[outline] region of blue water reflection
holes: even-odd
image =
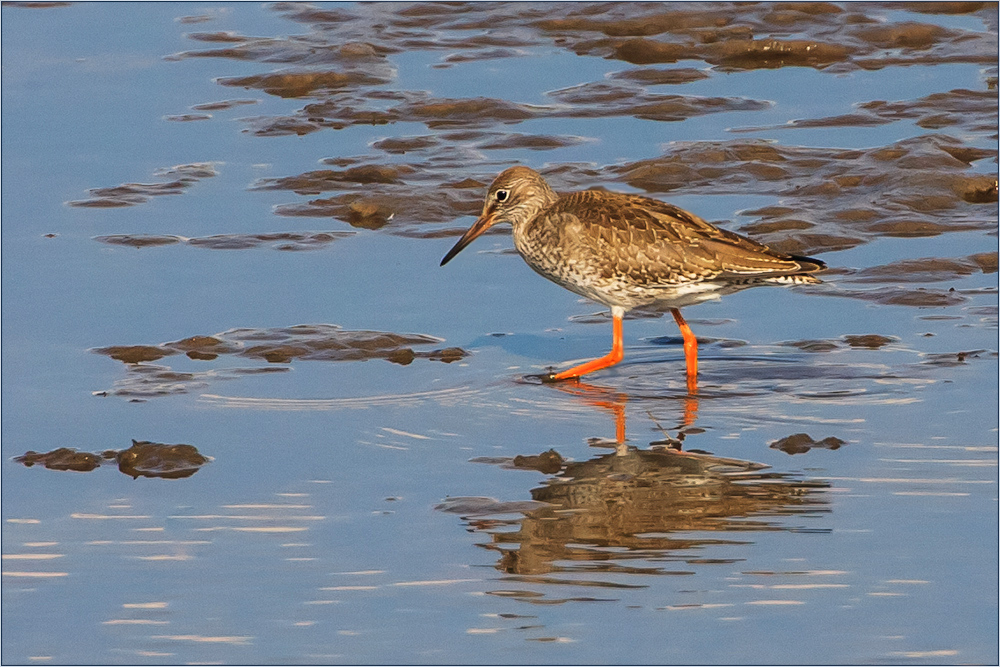
[[[87,3],[47,8],[3,6],[3,395],[3,662],[8,663],[542,664],[961,663],[997,661],[997,477],[996,66],[982,46],[996,43],[996,6],[953,15],[871,5],[788,7],[721,5],[320,5],[325,18],[298,4]],[[606,353],[611,329],[601,309],[538,277],[515,255],[508,235],[485,235],[444,269],[437,264],[475,215],[492,175],[515,162],[541,169],[561,190],[601,187],[664,198],[724,227],[821,257],[832,269],[815,289],[752,289],[684,311],[702,343],[699,395],[687,394],[678,332],[670,318],[635,318],[625,322],[625,361],[593,377],[594,392],[525,381],[523,377]],[[105,465],[86,473],[26,467],[14,457],[66,447],[95,454],[128,449],[133,440],[190,445],[212,460],[185,479],[130,478]],[[396,70],[390,82],[282,98],[261,88],[219,85],[222,78],[348,69],[338,49],[360,41],[382,49],[363,63]],[[752,59],[710,63],[716,46],[744,38],[810,39],[856,50],[828,66],[751,67]],[[153,190],[202,162],[216,174],[120,208],[70,205],[134,183]],[[341,182],[321,191],[262,186],[357,167],[398,167],[396,182]],[[549,109],[513,122],[465,118],[447,101],[487,98]],[[630,64],[619,49],[629,39],[666,44],[688,49],[679,61]],[[614,73],[689,68],[709,75],[686,84],[641,85]],[[681,95],[694,115],[675,121],[642,119],[634,105]],[[332,60],[321,66],[287,62],[306,38]],[[670,31],[643,35],[628,20],[654,22],[663,11],[679,12]],[[868,25],[900,30],[897,47],[859,38]],[[354,113],[391,112],[392,122],[331,127]],[[402,153],[379,149],[379,140],[427,137],[426,146]],[[317,199],[343,203],[334,215],[293,215]],[[501,148],[515,133],[551,142],[548,149]],[[820,127],[788,127],[854,113],[860,118]],[[441,103],[439,115],[414,113],[415,101]],[[222,109],[193,108],[229,100],[254,101]],[[570,99],[558,90],[597,83]],[[177,54],[230,48],[212,58]],[[769,103],[751,111],[728,98]],[[909,63],[865,70],[893,57]],[[373,345],[372,332],[400,340]],[[869,151],[850,163],[843,150]],[[281,121],[304,131],[282,135]]]

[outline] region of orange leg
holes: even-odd
[[[698,368],[697,355],[697,339],[678,309],[672,308],[671,312],[683,336],[683,344],[686,363],[687,385],[690,394],[697,394],[697,372]]]
[[[624,352],[623,345],[622,324],[624,312],[615,307],[612,311],[613,321],[613,339],[612,350],[605,356],[574,367],[551,376],[551,381],[558,381],[577,378],[585,374],[606,368],[616,364],[622,360]]]

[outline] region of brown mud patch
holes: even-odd
[[[810,67],[821,69],[832,64],[845,61],[856,52],[848,45],[810,40],[794,40],[762,39],[760,40],[733,40],[707,45],[703,50],[704,61],[717,66],[720,71],[730,71],[760,69],[775,69],[788,66]]]
[[[172,115],[164,116],[162,119],[173,122],[189,122],[196,121],[211,120],[212,116],[209,114],[182,114],[178,115]]]
[[[632,117],[649,120],[676,121],[713,113],[769,109],[771,103],[744,98],[651,94],[640,87],[614,82],[597,82],[546,93],[555,104],[527,104],[494,98],[435,98],[419,92],[384,95],[362,94],[334,95],[323,101],[308,104],[295,115],[244,119],[250,124],[249,131],[257,136],[278,136],[292,134],[305,134],[322,129],[342,129],[355,125],[384,125],[405,122],[418,122],[433,130],[476,129],[548,118],[595,118]],[[388,98],[399,98],[399,103],[391,106],[374,108],[374,103]]]
[[[569,108],[555,110],[545,115],[550,117],[597,118],[628,116],[646,120],[671,121],[680,121],[702,115],[721,112],[765,110],[772,105],[768,102],[743,98],[721,97],[702,97],[650,93],[641,88],[609,82],[596,82],[583,84],[551,92],[547,94]]]
[[[176,354],[176,350],[163,349],[157,346],[134,345],[130,346],[112,346],[92,349],[92,352],[104,355],[127,364],[136,364],[150,361],[154,361],[169,355]]]
[[[193,358],[217,357],[228,354],[259,359],[274,363],[287,363],[294,359],[333,361],[362,361],[370,359],[387,359],[396,363],[407,364],[418,357],[450,362],[464,358],[468,353],[458,348],[449,348],[415,352],[409,348],[440,344],[442,339],[422,334],[400,334],[388,332],[357,330],[345,330],[336,325],[319,324],[267,329],[242,328],[229,330],[213,336],[196,336],[155,346],[141,345],[96,348],[91,351],[131,364],[153,361],[169,355],[184,353]]]
[[[601,56],[639,64],[668,63],[683,60],[701,60],[722,71],[801,66],[838,72],[900,64],[954,62],[989,63],[990,39],[982,33],[950,29],[911,20],[893,21],[874,6],[838,6],[826,3],[791,3],[747,5],[720,3],[685,11],[667,10],[655,5],[619,7],[609,4],[600,9],[588,8],[560,12],[564,16],[540,19],[534,25],[553,38],[555,43],[579,55]],[[985,18],[988,6],[971,7],[959,13],[979,13]]]
[[[404,154],[411,152],[420,151],[440,145],[441,141],[432,135],[423,135],[425,136],[403,137],[392,137],[373,142],[372,147],[390,154]]]
[[[176,176],[173,180],[159,183],[127,183],[112,187],[94,188],[88,191],[91,197],[87,199],[70,201],[66,204],[74,207],[107,208],[131,206],[147,202],[150,197],[181,194],[187,189],[202,179],[217,176],[213,163],[191,163],[158,170],[154,175],[166,177]]]
[[[15,457],[13,460],[27,467],[38,465],[52,470],[86,472],[93,470],[100,466],[103,456],[96,454],[77,451],[71,448],[62,447],[45,453],[40,453],[30,450],[23,455]]]
[[[153,442],[133,440],[131,446],[124,450],[107,450],[98,454],[78,451],[64,447],[45,453],[30,451],[21,456],[15,457],[14,461],[29,467],[39,465],[51,470],[89,472],[108,462],[116,463],[121,472],[136,479],[140,477],[175,479],[190,477],[211,460],[199,453],[195,447],[185,444],[162,444]]]
[[[594,139],[580,136],[471,131],[461,131],[436,135],[425,135],[383,139],[372,143],[373,148],[391,154],[401,155],[416,152],[427,152],[433,155],[436,151],[427,150],[440,147],[444,141],[461,142],[469,151],[526,149],[535,150],[550,150],[583,144]],[[479,188],[487,184],[478,184]]]
[[[888,7],[876,5],[839,6],[826,3],[739,4],[727,3],[674,8],[651,4],[475,5],[410,6],[386,5],[330,10],[279,3],[271,8],[286,19],[308,26],[308,34],[285,36],[249,36],[231,32],[190,33],[190,40],[222,46],[173,54],[167,59],[218,58],[280,65],[282,70],[218,79],[219,84],[260,89],[277,96],[317,100],[291,115],[251,119],[250,131],[261,135],[304,134],[324,128],[416,121],[433,128],[453,126],[476,127],[548,117],[597,117],[624,116],[674,121],[700,113],[764,107],[739,100],[664,99],[639,87],[602,104],[578,97],[569,110],[564,99],[556,106],[535,106],[497,98],[435,99],[422,92],[379,88],[395,80],[394,55],[414,51],[443,53],[438,66],[450,67],[469,62],[529,56],[533,49],[560,48],[574,54],[617,59],[640,65],[684,61],[704,62],[704,68],[630,70],[612,75],[611,81],[646,85],[683,84],[720,72],[798,66],[838,73],[900,65],[950,63],[995,64],[995,37],[984,31],[945,28],[921,21],[918,12],[938,13],[915,4],[890,15]],[[976,14],[988,28],[995,12],[989,5],[957,3],[939,13]],[[583,83],[584,89],[608,82]],[[385,107],[390,98],[399,104]]]
[[[610,78],[614,80],[623,80],[645,85],[678,85],[710,78],[709,74],[701,70],[690,68],[663,69],[659,68],[638,68],[613,73]]]
[[[946,92],[931,94],[915,100],[889,101],[879,100],[857,103],[855,112],[837,116],[794,120],[784,125],[761,128],[738,128],[736,132],[804,128],[837,127],[866,127],[882,125],[902,120],[913,120],[917,126],[927,129],[945,129],[971,133],[988,134],[996,132],[996,117],[997,95],[995,91],[956,89]],[[971,147],[955,146],[953,152],[945,150],[955,159],[966,163],[985,158],[997,156],[995,151]],[[923,163],[927,167],[935,166],[930,163]]]
[[[883,305],[907,306],[921,308],[934,308],[955,306],[967,302],[967,297],[953,288],[947,290],[939,289],[930,289],[921,287],[909,288],[892,285],[880,287],[876,289],[831,289],[827,291],[817,291],[816,294],[853,298]]]
[[[213,381],[236,379],[251,374],[286,371],[288,367],[226,368],[204,371],[176,371],[169,367],[152,365],[146,363],[181,354],[194,361],[213,361],[227,355],[275,364],[288,364],[296,360],[321,361],[362,361],[381,359],[400,365],[408,365],[419,358],[451,364],[466,357],[470,354],[458,347],[441,347],[442,339],[422,334],[401,334],[381,331],[345,330],[336,325],[318,324],[266,329],[240,328],[209,336],[200,335],[157,345],[130,345],[95,348],[90,351],[126,363],[128,377],[115,383],[114,389],[94,393],[101,396],[116,395],[137,399],[184,393],[203,388]]]
[[[177,371],[170,367],[143,363],[127,364],[125,377],[115,381],[111,389],[94,391],[93,396],[120,396],[137,403],[142,402],[150,398],[186,394],[208,388],[212,384],[222,381],[235,380],[250,376],[271,373],[282,373],[290,370],[288,366],[213,369],[205,371]],[[218,358],[217,354],[192,351],[187,354],[191,359],[208,361]]]
[[[480,195],[461,188],[442,187],[423,190],[426,196],[414,199],[411,187],[381,188],[370,195],[355,192],[311,200],[305,203],[280,205],[275,208],[275,214],[287,216],[334,217],[356,228],[379,229],[393,223],[393,229],[412,229],[411,225],[450,222],[463,215],[477,215],[481,209]],[[456,228],[454,235],[459,236],[463,231]]]
[[[339,72],[335,71],[313,72],[288,71],[276,73],[243,77],[225,77],[218,80],[219,85],[262,90],[269,94],[285,98],[298,98],[319,95],[340,89],[361,86],[373,86],[388,83],[392,78],[375,76],[364,72]]]
[[[133,441],[131,448],[117,453],[115,457],[121,472],[134,478],[145,477],[176,479],[190,477],[210,460],[199,453],[195,447],[185,444],[174,444],[170,445],[144,441]]]
[[[251,37],[228,31],[227,32],[191,33],[186,36],[195,41],[210,43],[224,43],[232,46],[194,51],[186,51],[167,56],[166,60],[181,60],[191,58],[219,58],[270,63],[292,64],[302,66],[319,66],[340,65],[350,67],[361,67],[365,65],[382,68],[382,72],[389,72],[386,54],[398,52],[399,48],[380,46],[364,41],[351,41],[343,42],[326,40],[321,33],[283,37]]]
[[[0,4],[0,6],[7,7],[30,9],[47,9],[67,7],[74,3],[68,2],[57,2],[35,1],[5,0]]]
[[[255,189],[268,190],[292,190],[299,194],[317,194],[324,191],[342,189],[350,186],[374,184],[400,184],[402,176],[413,173],[414,169],[405,166],[383,165],[365,165],[341,170],[326,169],[307,172],[294,177],[268,179],[259,183]]]
[[[589,140],[584,137],[537,135],[511,133],[499,137],[495,139],[486,141],[477,145],[480,150],[509,150],[514,149],[549,150],[582,144]]]
[[[176,244],[185,244],[196,247],[219,250],[242,250],[266,246],[283,251],[299,251],[323,248],[337,240],[352,236],[353,232],[337,231],[328,232],[282,232],[251,234],[226,234],[191,238],[169,235],[141,234],[123,234],[100,236],[93,238],[99,242],[111,245],[129,246],[136,248],[153,247]]]
[[[214,32],[205,32],[187,33],[186,38],[198,41],[212,43],[241,43],[253,39],[239,34],[232,31],[218,31]],[[175,59],[175,56],[168,56],[166,59],[170,60]]]
[[[893,343],[898,342],[899,338],[892,336],[885,336],[878,334],[859,334],[857,335],[845,335],[837,339],[786,341],[777,344],[783,346],[794,347],[806,352],[821,353],[850,348],[876,350]]]
[[[996,271],[997,252],[974,254],[964,258],[924,258],[899,261],[858,270],[841,268],[832,272],[836,277],[830,277],[838,283],[827,290],[816,290],[817,294],[855,298],[885,305],[899,305],[919,307],[944,307],[957,305],[966,302],[971,292],[954,288],[940,289],[906,286],[915,283],[922,284],[957,280],[977,273],[991,273]],[[876,288],[870,287],[857,288],[852,285],[880,285]],[[996,288],[989,288],[994,294]]]
[[[878,349],[894,342],[898,341],[898,337],[888,336],[884,336],[877,334],[864,334],[862,335],[847,335],[843,336],[843,340],[851,347],[865,349]]]
[[[986,273],[995,272],[997,264],[997,252],[981,253],[964,258],[927,258],[897,261],[889,264],[870,267],[850,273],[846,281],[859,283],[914,282],[921,283],[946,281],[981,272]]]
[[[442,344],[443,339],[421,334],[403,334],[375,331],[347,331],[335,325],[299,325],[291,327],[275,329],[233,329],[219,335],[219,341],[230,343],[238,347],[240,356],[262,359],[272,363],[288,363],[294,359],[333,361],[362,361],[372,359],[383,359],[405,365],[417,358],[423,358],[442,361],[448,363],[464,358],[468,353],[457,348],[448,348],[414,352],[411,347]]]
[[[191,106],[190,108],[195,111],[222,111],[241,106],[250,105],[259,103],[259,100],[253,99],[233,99],[214,102],[204,103]]]
[[[188,15],[176,18],[175,20],[179,23],[184,24],[194,24],[212,21],[217,17],[206,14],[200,15]]]
[[[263,90],[269,94],[284,98],[322,97],[339,90],[378,86],[391,82],[396,76],[396,70],[386,58],[386,54],[398,49],[379,47],[363,41],[329,42],[316,35],[271,38],[248,37],[229,32],[221,33],[192,33],[188,38],[203,42],[226,43],[225,47],[202,50],[187,51],[167,56],[167,60],[181,60],[193,58],[221,58],[245,61],[254,61],[292,65],[296,68],[240,77],[223,77],[216,80],[220,85]]]
[[[774,442],[768,446],[772,449],[777,449],[791,455],[802,454],[806,453],[812,449],[820,449],[837,450],[848,442],[832,436],[818,441],[813,440],[810,436],[804,433],[799,433],[781,439]]]
[[[779,345],[794,347],[803,351],[808,352],[817,353],[830,352],[841,347],[836,341],[828,340],[802,340],[798,341],[790,341],[779,343]]]

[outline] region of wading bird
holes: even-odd
[[[696,216],[670,204],[642,196],[591,190],[558,196],[539,173],[527,167],[515,166],[500,173],[490,186],[481,215],[442,259],[442,267],[494,224],[511,223],[515,248],[534,271],[571,291],[609,307],[613,318],[612,352],[603,357],[542,378],[548,381],[567,380],[611,366],[623,359],[622,319],[627,311],[639,307],[670,311],[683,335],[688,391],[697,392],[697,339],[680,313],[681,308],[759,284],[808,284],[821,282],[811,274],[826,267],[821,260],[782,253],[738,234],[715,227]]]

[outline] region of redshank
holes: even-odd
[[[826,267],[821,260],[782,253],[741,235],[716,227],[673,205],[642,196],[593,190],[557,195],[538,172],[526,167],[515,166],[500,173],[490,186],[481,215],[442,259],[442,267],[494,224],[511,223],[515,248],[534,271],[571,291],[609,307],[613,318],[612,351],[605,356],[542,378],[551,382],[570,379],[612,366],[623,359],[622,319],[627,311],[639,307],[670,311],[683,335],[688,391],[695,393],[697,386],[697,339],[678,309],[752,286],[768,284],[808,284],[821,282],[811,274]]]

